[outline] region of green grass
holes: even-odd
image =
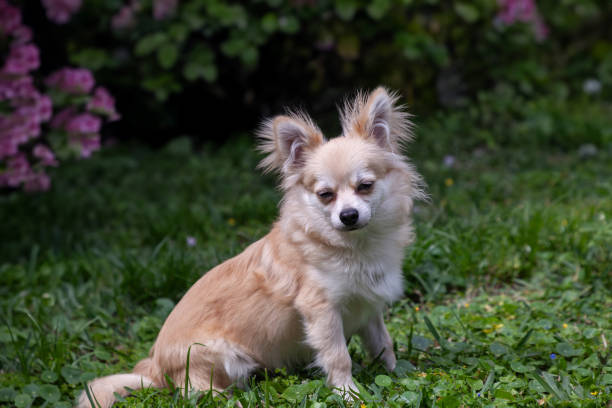
[[[395,373],[386,373],[382,365],[365,357],[357,338],[350,342],[355,378],[361,387],[360,400],[349,405],[326,387],[319,371],[263,372],[252,378],[247,389],[220,396],[196,395],[184,400],[173,390],[144,390],[118,404],[124,407],[161,406],[232,406],[238,400],[245,406],[339,407],[344,406],[423,406],[454,407],[551,406],[606,407],[612,395],[612,149],[600,146],[596,156],[580,157],[575,148],[565,152],[540,147],[466,150],[433,140],[424,128],[410,154],[429,185],[431,204],[419,203],[416,210],[417,242],[406,252],[406,299],[392,306],[386,318],[400,362]],[[40,195],[10,194],[0,198],[0,406],[71,406],[85,381],[98,376],[128,370],[147,353],[165,317],[191,284],[208,269],[235,254],[267,232],[276,215],[280,193],[275,189],[273,177],[264,177],[254,170],[258,159],[248,139],[238,139],[225,147],[194,152],[181,140],[160,152],[138,147],[112,148],[87,161],[65,165],[57,170],[52,191]],[[451,169],[442,165],[443,154],[454,153],[457,162]],[[197,238],[196,247],[186,245],[188,235]]]

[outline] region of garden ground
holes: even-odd
[[[429,185],[430,203],[419,203],[415,211],[418,239],[406,253],[406,298],[391,307],[386,317],[399,361],[393,374],[365,356],[357,338],[350,341],[354,375],[362,390],[356,403],[346,403],[324,385],[322,374],[315,370],[294,373],[262,372],[252,379],[246,389],[214,397],[208,394],[181,399],[177,390],[142,390],[118,405],[124,407],[163,406],[234,406],[239,400],[243,407],[435,406],[439,407],[534,406],[610,407],[612,391],[612,150],[610,146],[571,146],[563,150],[540,146],[452,148],[423,127],[409,154]],[[279,196],[272,179],[254,171],[258,158],[248,137],[239,138],[223,147],[193,149],[187,139],[178,139],[159,152],[137,146],[109,148],[90,160],[60,167],[55,174],[51,192],[33,195],[19,193],[0,196],[0,317],[0,406],[71,406],[87,379],[127,370],[146,355],[165,317],[189,286],[205,271],[236,253],[267,232],[276,215]]]

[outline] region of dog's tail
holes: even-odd
[[[87,384],[87,388],[89,392],[83,391],[80,396],[76,408],[110,408],[116,400],[115,393],[123,397],[128,395],[131,390],[136,390],[150,387],[159,388],[163,386],[154,379],[158,376],[154,374],[152,358],[146,358],[138,363],[135,368],[133,373],[119,374],[98,378]]]

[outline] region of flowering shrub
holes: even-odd
[[[37,85],[36,71],[40,65],[39,48],[31,42],[32,33],[29,27],[22,24],[20,11],[5,0],[0,0],[0,42],[8,48],[0,74],[0,187],[18,188],[22,187],[27,191],[47,190],[50,186],[50,178],[46,171],[46,167],[59,165],[58,158],[65,159],[71,156],[88,157],[100,147],[100,129],[104,118],[109,121],[117,120],[119,116],[115,109],[113,97],[104,87],[95,87],[95,79],[89,70],[80,68],[63,68],[49,75],[44,82],[47,87],[47,93],[41,92]],[[50,19],[64,24],[81,3],[76,1],[57,1],[43,0]]]

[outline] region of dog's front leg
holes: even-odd
[[[339,310],[323,298],[312,293],[308,293],[304,296],[297,296],[298,308],[303,318],[307,344],[315,350],[315,364],[323,369],[327,375],[327,381],[329,385],[347,391],[358,391],[353,381],[351,373],[352,363],[346,344],[346,340],[344,336],[342,317]]]
[[[358,334],[362,339],[365,347],[372,358],[380,356],[388,371],[394,371],[396,364],[396,357],[393,350],[393,343],[388,331],[384,323],[383,317],[382,313],[378,313],[370,319],[366,325],[359,330]]]

